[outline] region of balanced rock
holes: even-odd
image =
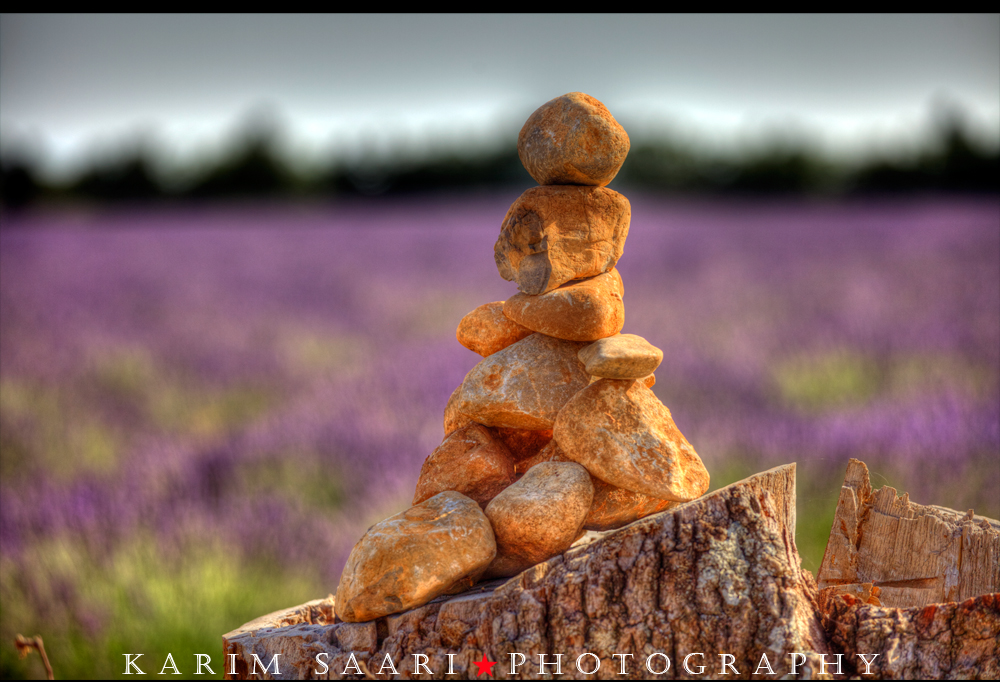
[[[506,280],[516,282],[521,292],[534,295],[551,290],[570,280],[594,276],[610,270],[621,256],[629,227],[631,212],[630,204],[624,196],[605,187],[562,186],[537,187],[527,190],[508,210],[494,249],[495,260],[500,274]]]
[[[618,334],[624,325],[623,287],[620,275],[616,269],[590,278],[571,281],[541,295],[515,294],[503,304],[503,313],[513,321],[536,332],[562,339],[577,341],[593,341]]]
[[[424,462],[419,476],[413,501],[416,505],[442,492],[449,490],[456,491],[476,501],[483,510],[496,495],[515,481],[515,468],[514,461],[508,448],[491,434],[487,428],[477,424],[471,424],[449,434],[441,444]]]
[[[656,382],[655,374],[650,374],[639,379],[647,388],[653,388]],[[594,383],[603,379],[603,377],[595,376],[591,376],[590,383]]]
[[[675,425],[670,412],[642,382],[603,379],[589,385],[574,396],[559,413],[554,429],[554,438],[566,457],[583,465],[595,476],[617,487],[638,492],[657,499],[685,502],[701,496],[709,488],[709,475],[698,455]]]
[[[492,436],[504,444],[508,449],[515,463],[532,457],[552,439],[552,429],[538,431],[515,428],[496,427],[488,429]],[[463,427],[477,423],[457,409],[462,388],[460,384],[451,395],[446,406],[444,414],[444,431],[446,436]]]
[[[533,331],[518,324],[503,314],[504,301],[499,301],[481,305],[460,320],[456,333],[456,337],[460,344],[484,357],[488,356],[530,335]]]
[[[614,486],[591,474],[591,480],[594,490],[593,500],[583,526],[585,530],[604,531],[616,529],[642,518],[676,506],[678,502],[656,499],[643,494]],[[522,473],[543,462],[559,462],[572,461],[563,454],[557,443],[553,440],[529,460],[518,463],[518,473]]]
[[[580,536],[593,496],[593,487],[586,469],[572,462],[543,462],[533,467],[517,482],[496,496],[486,509],[486,514],[493,526],[497,544],[497,556],[487,569],[486,577],[508,577],[564,551]]]
[[[629,150],[629,137],[600,101],[583,93],[573,92],[551,100],[535,111],[524,124],[518,138],[518,155],[531,176],[541,185],[607,185],[617,174]]]
[[[579,358],[584,364],[588,374],[604,378],[625,380],[643,378],[651,374],[660,364],[663,354],[661,350],[652,345],[642,337],[631,334],[618,334],[610,337],[600,339],[582,349],[579,353]]]
[[[446,491],[372,526],[353,548],[343,571],[336,594],[336,614],[345,622],[361,622],[413,608],[451,591],[471,587],[496,556],[496,544],[491,524],[475,501],[457,492]]]
[[[462,386],[456,409],[478,423],[490,426],[539,431],[552,429],[560,409],[580,390],[588,385],[590,380],[576,354],[583,344],[558,339],[537,333],[485,358],[469,372]]]

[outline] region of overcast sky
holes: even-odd
[[[206,147],[251,110],[269,106],[289,128],[289,149],[313,154],[375,152],[404,144],[418,150],[432,144],[484,144],[515,133],[531,109],[564,92],[583,91],[601,99],[635,138],[669,126],[700,141],[723,145],[758,136],[765,130],[799,130],[841,153],[865,152],[914,142],[927,130],[932,99],[947,98],[966,109],[982,135],[1000,138],[1000,14],[985,15],[877,16],[462,15],[394,16],[149,16],[3,15],[0,19],[0,137],[5,146],[27,139],[47,150],[53,168],[67,168],[82,154],[107,142],[144,131],[164,149],[181,155]]]

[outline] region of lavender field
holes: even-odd
[[[194,672],[193,653],[209,653],[216,676],[222,674],[221,634],[256,616],[334,592],[346,555],[368,525],[407,506],[423,459],[441,442],[444,403],[479,357],[454,341],[458,320],[477,305],[511,296],[516,289],[497,275],[492,247],[513,194],[472,198],[375,200],[331,206],[126,210],[5,216],[0,249],[0,677],[41,676],[38,659],[17,660],[13,635],[43,635],[57,676],[120,676],[125,653],[145,653],[140,668],[158,674],[169,651],[185,676]],[[654,389],[705,462],[716,488],[777,463],[799,462],[798,544],[807,569],[819,565],[848,457],[866,460],[876,485],[891,484],[917,500],[1000,517],[1000,206],[995,199],[917,199],[847,203],[682,201],[631,195],[633,224],[619,268],[625,282],[626,332],[642,335],[665,352]]]

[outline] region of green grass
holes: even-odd
[[[780,403],[804,413],[814,413],[865,404],[879,395],[899,400],[951,390],[979,397],[987,395],[996,385],[996,378],[987,365],[979,365],[964,358],[940,354],[916,354],[895,356],[885,362],[849,349],[841,349],[830,352],[797,356],[776,365],[772,371],[773,388]]]
[[[137,539],[108,557],[93,557],[91,550],[69,537],[37,543],[31,550],[30,572],[16,568],[8,561],[0,561],[0,590],[3,607],[3,631],[0,646],[0,675],[4,678],[37,677],[43,673],[37,655],[19,661],[13,646],[14,634],[42,635],[56,678],[83,676],[90,678],[117,677],[124,673],[125,654],[143,654],[138,666],[148,675],[159,673],[169,652],[185,677],[194,674],[195,653],[210,654],[215,677],[222,677],[221,635],[260,615],[325,595],[336,588],[299,569],[245,561],[236,551],[217,542],[192,542],[183,552],[164,553],[151,538]],[[34,602],[47,605],[43,613],[30,605],[24,595],[28,589],[40,597]]]
[[[81,375],[63,384],[48,384],[38,381],[3,379],[0,383],[0,473],[7,481],[45,471],[62,480],[71,480],[81,474],[115,474],[136,436],[143,434],[164,434],[204,442],[222,438],[248,425],[282,403],[281,393],[265,385],[243,383],[227,386],[208,385],[192,377],[161,370],[148,355],[127,349],[95,358]]]

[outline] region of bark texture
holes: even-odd
[[[902,609],[876,606],[853,597],[834,594],[832,589],[822,591],[821,611],[831,647],[844,655],[844,674],[861,675],[864,679],[1000,679],[1000,594],[987,594],[959,603],[954,602]],[[871,665],[868,669],[858,654],[865,654]]]
[[[816,589],[811,574],[802,570],[794,539],[795,519],[794,464],[767,471],[698,499],[600,536],[507,580],[486,584],[454,597],[440,599],[407,612],[357,624],[334,623],[332,597],[256,620],[223,637],[228,677],[246,678],[256,669],[261,678],[374,677],[387,679],[444,677],[451,668],[457,678],[476,678],[482,656],[497,663],[492,670],[494,679],[586,678],[575,663],[583,653],[582,667],[589,672],[600,660],[599,678],[631,679],[688,677],[733,679],[752,675],[766,653],[775,677],[789,673],[790,652],[807,653],[797,671],[800,678],[820,678],[819,654],[830,654],[816,602]],[[668,656],[672,666],[662,675],[652,675],[644,664],[653,653]],[[700,654],[690,664],[707,666],[699,676],[683,672],[682,660],[688,654]],[[425,654],[428,673],[415,674],[414,654]],[[730,654],[738,676],[720,666],[720,654]],[[525,654],[525,662],[511,675],[511,654]],[[539,669],[540,654],[559,664]],[[654,671],[664,667],[663,656],[651,658]],[[266,673],[252,656],[272,667]],[[632,659],[613,658],[615,653],[632,654]],[[278,653],[277,675],[271,659]],[[628,674],[619,674],[624,660]]]
[[[837,587],[848,593],[868,582],[878,586],[877,597],[883,606],[906,608],[946,602],[961,602],[979,595],[1000,591],[1000,522],[974,514],[973,510],[964,513],[942,507],[912,503],[906,493],[901,496],[891,487],[872,490],[866,465],[859,460],[850,459],[828,543],[818,575],[819,588]]]

